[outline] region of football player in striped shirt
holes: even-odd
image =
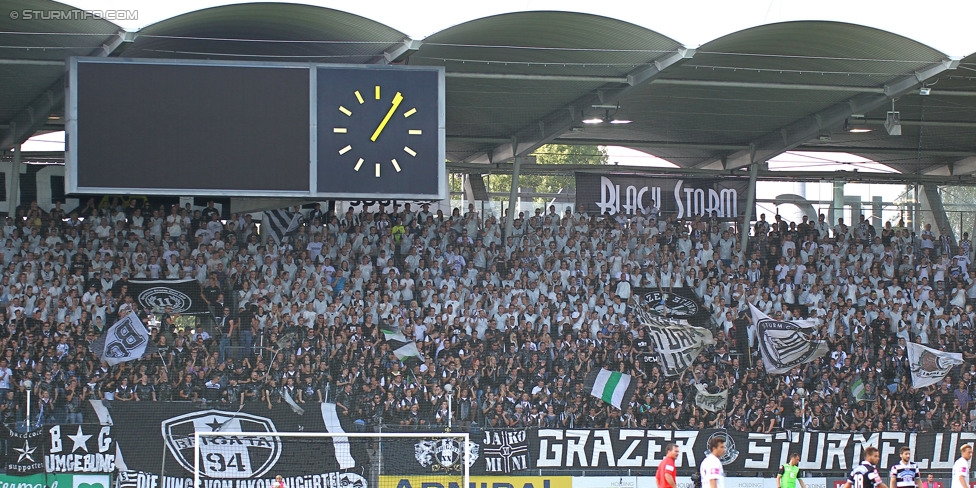
[[[899,453],[900,462],[892,466],[890,470],[890,487],[895,488],[920,488],[921,482],[921,478],[918,466],[911,459],[911,449],[907,446],[902,446]]]
[[[883,481],[876,466],[880,459],[880,454],[877,448],[869,446],[864,449],[863,457],[863,461],[851,471],[843,488],[888,488]]]

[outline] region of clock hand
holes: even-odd
[[[400,92],[397,92],[394,97],[392,102],[392,106],[380,123],[372,135],[370,139],[371,141],[375,142],[397,109],[401,102],[402,102],[403,98]]]

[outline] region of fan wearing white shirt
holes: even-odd
[[[700,468],[700,474],[702,482],[702,488],[724,488],[724,469],[720,458],[725,455],[726,450],[725,439],[721,437],[714,437],[709,439],[708,446],[710,453],[702,462]]]
[[[969,488],[970,468],[970,464],[973,453],[973,447],[969,444],[965,444],[960,448],[961,456],[954,464],[952,470],[951,488]]]

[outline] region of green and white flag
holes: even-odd
[[[632,399],[636,390],[636,384],[631,375],[619,372],[614,372],[604,369],[599,369],[588,374],[584,384],[590,391],[591,395],[604,401],[604,402],[622,410],[624,405]]]
[[[380,326],[380,330],[384,335],[384,339],[389,341],[393,341],[408,342],[408,340],[402,332],[398,327],[394,325],[385,324]]]
[[[405,361],[410,358],[415,358],[419,360],[421,355],[417,347],[415,342],[408,342],[394,349],[393,351],[396,357],[402,361]]]
[[[856,402],[863,401],[866,397],[864,383],[860,378],[856,378],[851,385],[851,394],[855,401]]]

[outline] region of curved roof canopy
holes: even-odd
[[[249,3],[216,7],[183,14],[130,33],[102,19],[0,19],[0,150],[14,146],[40,131],[59,130],[63,111],[63,63],[68,56],[105,56],[340,63],[391,63],[444,66],[447,74],[447,139],[449,160],[456,170],[475,171],[484,164],[504,162],[548,142],[619,145],[640,149],[683,166],[732,170],[793,150],[855,153],[909,173],[958,174],[976,171],[976,54],[957,61],[923,44],[889,32],[853,24],[818,21],[783,22],[742,30],[691,49],[661,34],[621,20],[587,14],[549,11],[509,13],[473,20],[416,40],[373,20],[327,8],[285,3]],[[901,121],[901,136],[888,135],[883,123],[893,103]],[[40,11],[72,9],[51,0],[26,0],[25,8]],[[633,123],[586,125],[581,120],[594,117]],[[852,134],[844,129],[854,123],[873,131]]]

